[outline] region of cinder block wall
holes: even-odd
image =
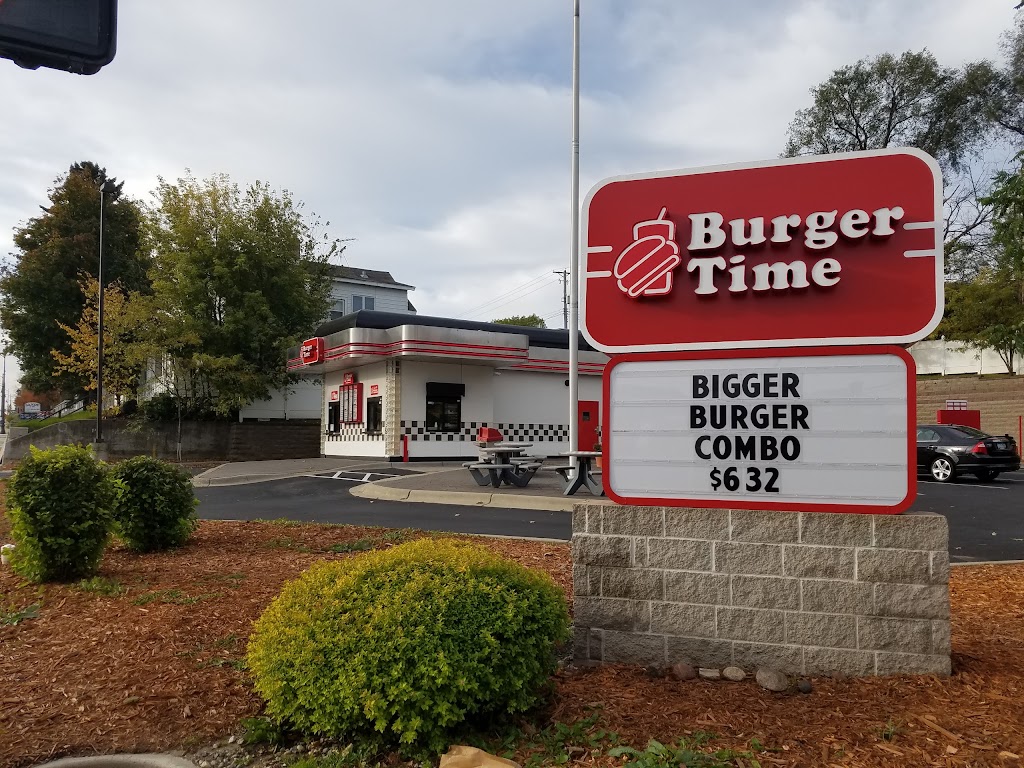
[[[577,660],[667,666],[681,661],[704,667],[738,666],[749,671],[764,665],[792,674],[857,676],[925,673],[950,674],[950,632],[948,530],[945,518],[938,515],[866,515],[577,504],[573,513],[574,655]]]

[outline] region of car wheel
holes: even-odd
[[[975,473],[977,478],[982,481],[990,481],[996,479],[1000,473],[999,471],[991,470],[984,470]]]
[[[947,457],[941,456],[934,459],[930,466],[930,473],[933,479],[941,483],[954,481],[955,477],[955,468],[953,462]]]

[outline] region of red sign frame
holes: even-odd
[[[916,422],[916,367],[912,356],[904,348],[893,346],[849,346],[851,347],[783,348],[759,350],[718,350],[703,352],[674,352],[651,354],[619,355],[612,357],[605,369],[602,386],[603,462],[606,469],[601,477],[606,496],[619,504],[626,505],[713,508],[873,514],[899,514],[909,508],[916,499],[917,487]],[[706,360],[723,360],[743,358],[812,357],[892,354],[901,358],[907,366],[907,459],[909,476],[906,497],[893,506],[828,503],[751,501],[723,497],[721,501],[714,499],[660,498],[623,496],[612,490],[609,477],[615,451],[614,426],[611,415],[611,397],[610,386],[612,369],[621,363],[633,361]]]
[[[584,205],[581,281],[582,331],[592,346],[609,354],[765,347],[911,343],[927,336],[941,320],[943,308],[943,221],[941,172],[933,158],[916,149],[902,148],[624,176],[603,180],[590,191]]]

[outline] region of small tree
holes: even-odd
[[[146,322],[144,302],[139,294],[126,292],[119,282],[104,287],[104,392],[114,395],[118,403],[136,396],[141,368],[141,341]],[[56,363],[56,373],[66,372],[82,378],[87,382],[84,386],[85,391],[94,391],[96,386],[98,326],[98,280],[82,275],[82,290],[87,299],[81,317],[75,327],[58,323],[70,340],[70,349],[66,352],[56,348],[50,352]]]
[[[266,183],[255,183],[243,190],[222,174],[200,181],[189,175],[172,184],[161,179],[148,220],[149,243],[154,256],[152,321],[155,344],[179,363],[174,369],[187,374],[191,388],[213,393],[216,410],[226,415],[288,382],[284,362],[287,349],[306,335],[326,314],[330,289],[329,258],[339,250],[338,241],[321,234],[317,217],[306,217],[288,192],[272,190]]]
[[[512,316],[505,318],[492,320],[493,323],[507,325],[525,327],[546,328],[546,324],[543,318],[536,314],[531,314],[522,316]]]

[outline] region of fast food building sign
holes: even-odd
[[[598,183],[584,205],[584,257],[581,289],[583,332],[592,345],[614,357],[604,376],[605,491],[619,502],[832,511],[898,512],[910,506],[915,490],[913,359],[897,346],[924,338],[940,322],[943,306],[943,223],[941,175],[933,158],[914,149],[897,149],[620,177]]]

